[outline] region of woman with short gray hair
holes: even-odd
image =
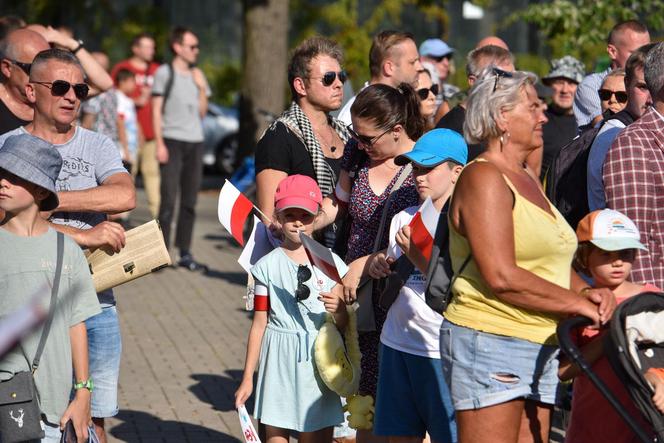
[[[607,322],[615,306],[615,300],[609,290],[590,290],[570,268],[577,245],[575,233],[544,195],[536,174],[525,164],[526,156],[542,145],[542,125],[547,121],[535,89],[536,76],[526,72],[507,72],[491,67],[475,84],[469,95],[464,133],[468,143],[485,143],[487,150],[464,169],[455,188],[449,211],[450,237],[450,254],[456,278],[452,288],[453,297],[445,315],[440,338],[443,367],[455,408],[460,442],[491,442],[548,441],[549,421],[557,387],[558,351],[555,332],[557,321],[566,315],[582,315],[592,318],[596,325]]]

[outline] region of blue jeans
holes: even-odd
[[[543,345],[512,337],[492,334],[470,328],[462,327],[445,320],[441,327],[440,342],[443,373],[450,389],[453,405],[456,410],[466,410],[482,408],[521,398],[553,405],[555,401],[558,382],[558,347]]]
[[[117,397],[120,363],[122,347],[118,316],[115,306],[102,305],[102,312],[97,315],[86,320],[86,326],[88,338],[89,360],[89,372],[94,384],[91,401],[91,412],[93,418],[103,418],[115,416],[119,411]]]

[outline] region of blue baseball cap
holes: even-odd
[[[468,147],[463,137],[455,131],[448,129],[440,128],[431,130],[418,139],[414,146],[412,151],[398,156],[394,160],[397,165],[402,165],[412,162],[418,166],[428,168],[432,168],[446,161],[452,161],[463,166],[467,163],[468,153]]]
[[[448,46],[445,42],[440,39],[435,38],[426,40],[419,46],[419,54],[422,56],[439,57],[443,57],[454,53],[456,51],[454,49]]]

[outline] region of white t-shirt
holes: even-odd
[[[381,343],[399,351],[424,357],[440,359],[439,342],[439,332],[443,319],[442,315],[434,311],[426,304],[424,292],[426,285],[426,278],[419,270],[415,268],[388,312],[381,334]],[[397,231],[409,223],[417,211],[419,206],[412,206],[395,215],[391,222],[387,255],[396,259],[402,255],[402,251],[396,243],[395,238]]]
[[[133,159],[135,159],[138,146],[138,123],[136,109],[134,102],[130,98],[120,91],[118,89],[117,94],[117,114],[123,119],[127,139],[128,149]]]

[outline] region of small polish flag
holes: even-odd
[[[273,237],[270,231],[264,223],[255,215],[253,216],[254,223],[252,232],[243,250],[238,259],[238,263],[249,273],[252,266],[260,259],[279,245],[279,241]]]
[[[312,264],[318,268],[331,279],[338,283],[342,283],[338,270],[331,251],[327,248],[302,232],[300,232],[300,238],[309,259]]]
[[[437,226],[440,217],[440,213],[435,208],[430,197],[425,200],[409,224],[411,231],[411,241],[428,261],[430,259]]]
[[[243,230],[244,224],[250,213],[253,207],[252,202],[246,197],[234,186],[226,179],[221,189],[218,202],[218,218],[220,222],[232,235],[241,245],[244,245],[243,234]]]

